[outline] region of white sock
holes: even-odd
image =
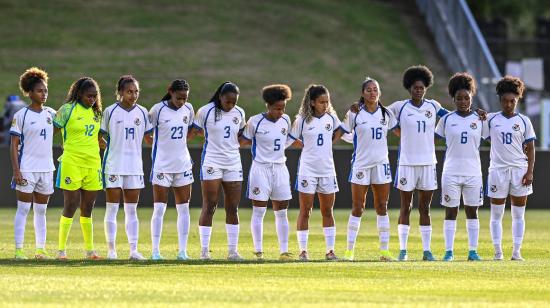
[[[238,249],[237,250],[238,245],[239,233],[239,224],[226,224],[227,241],[228,245],[228,252],[231,253],[237,253]]]
[[[190,227],[190,222],[189,203],[184,203],[182,204],[176,204],[177,213],[178,213],[177,221],[178,243],[180,252],[187,252],[187,246],[188,238]]]
[[[24,236],[26,223],[26,219],[31,207],[31,203],[27,202],[17,201],[17,208],[15,217],[14,222],[14,234],[16,250],[17,249],[23,248],[24,240]]]
[[[209,245],[211,236],[212,228],[211,226],[200,226],[199,224],[199,234],[200,238],[201,248],[203,251],[208,251],[209,249]]]
[[[163,218],[166,210],[167,204],[165,203],[154,203],[154,207],[153,214],[151,220],[151,228],[152,250],[153,254],[157,254],[160,253],[159,249],[162,231],[163,223]]]
[[[137,247],[139,236],[139,220],[137,214],[137,203],[124,203],[125,221],[125,228],[128,241],[130,248],[130,253],[137,252]]]
[[[388,216],[387,214],[383,216],[377,215],[377,227],[379,234],[380,250],[388,250],[389,248],[390,232],[390,225],[389,214]]]
[[[262,246],[263,238],[263,222],[267,208],[265,207],[261,207],[253,206],[253,209],[251,219],[251,230],[253,241],[255,252],[263,252]]]
[[[468,234],[469,251],[470,250],[477,250],[479,234],[480,225],[479,224],[479,219],[467,219],[466,222],[466,226]]]
[[[300,251],[307,251],[308,242],[308,238],[309,230],[298,230],[297,233],[297,239]]]
[[[114,250],[115,246],[117,230],[117,213],[119,209],[119,203],[106,202],[106,207],[104,219],[104,229],[105,235],[109,250]]]
[[[330,227],[324,227],[323,230],[326,246],[326,252],[329,253],[330,251],[334,251],[336,234],[336,228],[337,227],[334,226]]]
[[[526,206],[520,206],[511,205],[512,226],[513,248],[513,253],[519,253],[521,248],[525,230],[525,218],[524,220]]]
[[[409,225],[398,224],[398,234],[400,245],[400,250],[407,250],[407,244],[409,235],[410,227]]]
[[[359,231],[361,222],[361,217],[357,217],[350,214],[348,221],[347,232],[347,250],[354,250],[354,248]]]
[[[421,235],[423,251],[430,251],[432,229],[431,225],[423,226],[419,226],[419,227]]]
[[[505,205],[499,205],[491,204],[491,210],[490,231],[494,247],[496,252],[502,252],[502,221],[504,214],[505,209]]]
[[[44,249],[45,247],[47,230],[46,229],[46,216],[47,204],[42,204],[34,203],[33,207],[34,217],[35,241],[37,249]]]
[[[284,210],[274,211],[275,217],[275,222],[280,251],[282,253],[288,252],[289,230],[289,224],[287,214],[287,209],[282,209]]]
[[[454,242],[456,231],[456,220],[444,220],[443,228],[444,230],[445,250],[448,251],[453,251],[454,246]]]

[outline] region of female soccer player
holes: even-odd
[[[394,261],[388,250],[390,233],[390,223],[387,211],[387,205],[389,197],[391,178],[391,171],[388,156],[387,131],[396,128],[397,122],[396,117],[380,103],[381,90],[378,82],[368,77],[362,84],[362,94],[358,103],[360,108],[356,114],[349,110],[342,125],[345,131],[350,131],[353,135],[354,152],[352,158],[352,166],[349,178],[352,194],[352,210],[348,220],[347,243],[347,249],[345,253],[345,259],[352,261],[354,257],[354,247],[361,223],[361,219],[365,206],[366,197],[369,187],[373,188],[374,206],[377,216],[377,228],[379,233],[380,249],[380,261]]]
[[[435,131],[439,137],[444,138],[447,146],[441,182],[442,205],[446,207],[443,227],[445,242],[445,254],[442,261],[452,261],[454,257],[453,250],[456,227],[456,220],[460,203],[462,197],[466,215],[466,224],[469,246],[468,260],[473,261],[481,260],[477,252],[479,232],[478,208],[483,204],[483,190],[481,166],[479,148],[483,133],[483,124],[476,112],[472,111],[472,99],[476,91],[476,84],[474,78],[469,73],[457,73],[450,78],[448,85],[448,91],[456,106],[456,111],[449,113],[440,119]]]
[[[338,187],[334,165],[332,148],[333,142],[337,141],[345,131],[341,128],[341,123],[332,107],[328,89],[322,85],[311,85],[306,88],[300,108],[291,132],[291,137],[299,140],[304,144],[299,163],[296,186],[299,193],[300,210],[297,222],[297,236],[300,252],[299,259],[303,261],[310,260],[307,249],[308,237],[308,222],[313,206],[314,198],[316,192],[319,200],[326,246],[326,260],[338,260],[334,252],[334,246],[336,234],[333,212],[335,197]]]
[[[534,141],[536,137],[533,127],[529,118],[517,112],[516,107],[523,94],[525,84],[518,78],[506,76],[497,83],[496,90],[500,100],[502,111],[497,113],[493,113],[488,116],[486,136],[491,142],[489,175],[487,186],[491,204],[491,214],[490,229],[495,251],[494,260],[503,260],[502,241],[502,219],[504,214],[506,198],[509,196],[511,203],[512,229],[513,245],[512,260],[524,261],[520,251],[525,230],[525,222],[524,218],[527,198],[533,191],[532,187],[535,158],[535,150]]]
[[[427,90],[433,83],[433,74],[426,66],[411,66],[405,72],[403,78],[403,86],[411,95],[410,99],[395,102],[388,107],[397,118],[400,129],[400,148],[397,171],[394,185],[400,190],[401,202],[398,230],[400,245],[399,261],[404,261],[408,259],[407,252],[407,242],[410,228],[409,219],[412,206],[414,190],[418,191],[419,198],[418,202],[420,217],[419,221],[423,250],[423,260],[430,261],[435,260],[430,248],[432,231],[430,213],[430,205],[434,190],[437,189],[436,164],[434,137],[434,132],[436,124],[436,116],[440,117],[448,113],[437,101],[424,98]]]
[[[16,112],[10,129],[11,139],[10,151],[13,171],[13,180],[12,187],[16,189],[17,199],[17,209],[14,222],[15,240],[15,260],[27,259],[23,251],[24,234],[27,215],[32,203],[34,214],[34,222],[36,246],[35,259],[52,259],[45,249],[46,235],[46,210],[50,195],[54,192],[53,185],[53,173],[55,169],[52,156],[53,128],[52,122],[56,112],[52,108],[44,106],[48,96],[48,76],[46,72],[33,66],[20,76],[19,86],[24,95],[30,97],[31,105]]]
[[[212,228],[212,221],[222,189],[224,193],[224,206],[226,214],[226,228],[228,244],[228,260],[243,260],[237,249],[239,233],[239,227],[238,206],[240,201],[243,177],[238,138],[242,134],[245,124],[245,114],[243,109],[236,105],[241,90],[232,82],[224,82],[219,86],[208,104],[199,109],[193,122],[195,129],[203,131],[205,139],[201,161],[201,169],[200,173],[203,203],[199,223],[199,230],[201,245],[201,260],[210,260],[209,245]]]
[[[252,152],[253,160],[248,179],[247,192],[248,198],[252,200],[253,210],[251,220],[251,229],[255,251],[255,255],[259,260],[263,260],[263,220],[266,212],[268,200],[271,199],[275,217],[275,222],[280,251],[280,260],[289,261],[292,257],[288,250],[288,241],[289,227],[287,213],[289,201],[292,197],[291,193],[289,173],[285,163],[286,159],[284,151],[287,145],[292,144],[295,140],[289,137],[291,126],[289,117],[285,112],[286,103],[291,99],[291,88],[286,85],[275,84],[267,86],[262,89],[262,96],[267,108],[266,112],[254,116],[249,119],[240,144],[252,144]]]
[[[94,251],[93,238],[92,211],[97,195],[97,191],[103,189],[102,180],[99,131],[102,113],[102,103],[100,89],[96,81],[89,77],[82,77],[73,83],[69,90],[65,104],[61,106],[56,115],[54,122],[55,127],[62,130],[63,142],[63,153],[59,159],[59,165],[55,185],[63,190],[64,198],[64,208],[60,219],[59,236],[59,250],[57,258],[61,260],[67,260],[66,244],[76,210],[80,207],[80,223],[85,245],[87,259],[94,260],[103,259]]]
[[[117,229],[117,215],[121,193],[124,201],[125,227],[130,249],[129,260],[146,260],[139,252],[137,248],[139,233],[139,222],[137,214],[137,207],[140,191],[144,187],[143,174],[142,151],[142,142],[144,138],[150,142],[151,138],[149,134],[152,130],[148,117],[148,112],[146,108],[136,104],[139,96],[139,83],[132,75],[124,75],[117,81],[117,102],[104,110],[100,133],[107,137],[107,148],[104,153],[103,164],[103,181],[106,191],[106,208],[104,222],[106,239],[108,246],[107,259],[118,259],[115,245]]]
[[[177,79],[172,82],[168,88],[166,95],[155,105],[150,109],[150,118],[154,131],[154,140],[152,152],[152,163],[151,180],[153,185],[154,210],[151,220],[152,260],[162,260],[159,247],[161,238],[164,213],[167,206],[169,191],[170,187],[174,193],[177,213],[177,226],[179,250],[177,256],[177,260],[188,260],[187,245],[190,224],[189,203],[191,195],[191,185],[194,181],[192,171],[192,162],[187,145],[188,131],[193,122],[194,113],[193,106],[187,102],[190,88],[188,82],[182,79]]]

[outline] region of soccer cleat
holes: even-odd
[[[165,259],[159,254],[161,253],[157,252],[151,255],[151,260],[154,261],[161,261]]]
[[[294,259],[291,253],[287,252],[283,252],[285,253],[281,253],[279,259],[281,261],[292,261]]]
[[[454,260],[454,255],[452,250],[447,250],[445,253],[444,258],[443,256],[442,261],[446,261],[449,262]]]
[[[227,258],[227,260],[232,261],[242,261],[245,259],[237,252],[229,252]]]
[[[99,256],[95,250],[91,250],[86,252],[86,259],[89,260],[103,260],[103,257]]]
[[[504,259],[503,252],[501,251],[496,251],[494,255],[494,256],[493,260],[496,261],[503,261]]]
[[[468,254],[468,261],[480,261],[482,260],[480,256],[478,254],[476,250],[470,250]]]
[[[333,250],[331,250],[325,255],[325,259],[328,261],[338,261],[339,259],[335,254]]]
[[[344,255],[344,259],[348,261],[353,261],[354,259],[354,251],[352,250],[346,250]]]
[[[428,250],[423,252],[423,261],[436,261],[436,259],[433,255],[431,251]]]
[[[309,256],[307,251],[302,251],[299,255],[299,261],[309,261]]]
[[[513,252],[511,259],[513,261],[525,261],[525,260],[521,255],[519,251],[517,252]]]
[[[211,258],[210,253],[208,249],[202,249],[201,251],[200,260],[211,260]]]
[[[107,257],[108,260],[117,260],[118,258],[118,256],[116,250],[108,250]]]
[[[57,254],[56,259],[62,261],[67,261],[68,259],[67,254],[66,256],[66,251],[64,250],[59,250]]]
[[[391,262],[396,261],[394,257],[390,254],[389,250],[381,250],[380,253],[379,260],[382,261],[387,262]]]
[[[18,260],[26,260],[29,258],[24,254],[23,249],[20,248],[15,250],[15,259]]]
[[[143,261],[147,259],[142,255],[142,254],[137,251],[132,251],[129,256],[129,260],[136,261]]]
[[[254,255],[258,261],[262,261],[264,260],[264,256],[263,252],[254,252]]]
[[[408,259],[408,257],[407,250],[400,250],[398,258],[398,261],[407,261]]]
[[[182,261],[186,261],[190,260],[190,258],[185,251],[179,251],[177,255],[177,260]]]
[[[36,249],[35,252],[35,259],[38,260],[52,260],[53,258],[53,257],[49,255],[45,249]]]

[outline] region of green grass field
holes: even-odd
[[[314,212],[310,230],[310,253],[314,260],[307,263],[294,262],[284,263],[277,262],[278,251],[272,212],[266,214],[264,248],[268,261],[259,263],[252,260],[252,243],[249,228],[250,210],[241,209],[240,253],[251,261],[236,263],[224,261],[226,246],[223,209],[216,214],[211,249],[215,260],[210,262],[193,261],[182,263],[172,260],[156,263],[151,262],[107,261],[96,262],[77,260],[83,255],[80,229],[77,222],[73,227],[68,247],[68,255],[76,260],[65,262],[13,261],[13,209],[1,209],[0,214],[0,276],[0,291],[1,305],[10,306],[202,306],[357,306],[361,305],[454,306],[548,306],[550,302],[550,249],[548,224],[550,211],[528,210],[526,215],[527,229],[523,252],[526,262],[491,262],[492,252],[488,225],[489,211],[481,211],[480,255],[487,261],[474,263],[465,261],[467,252],[467,238],[463,213],[460,214],[455,249],[456,261],[451,263],[418,261],[421,257],[420,241],[417,223],[413,224],[409,244],[411,261],[403,263],[383,263],[377,261],[377,235],[371,209],[364,218],[356,250],[356,262],[323,262],[324,248],[319,211]],[[174,259],[177,247],[175,212],[173,207],[167,211],[161,248],[165,257]],[[141,237],[140,250],[146,255],[150,254],[149,225],[151,210],[146,208],[139,210],[141,224]],[[443,253],[442,222],[443,212],[436,209],[433,214],[434,235],[432,249],[439,258]],[[57,242],[57,224],[60,208],[51,208],[48,213],[48,249],[53,252]],[[338,210],[336,214],[337,224],[337,253],[344,251],[348,211]],[[106,251],[103,229],[103,208],[95,210],[95,246],[103,256]],[[196,223],[199,211],[193,209],[189,253],[197,259],[199,251],[198,229]],[[119,212],[118,246],[119,258],[128,254],[121,212]],[[509,259],[511,251],[510,216],[508,211],[504,221],[504,238],[505,256]],[[391,252],[397,255],[398,247],[395,222],[398,213],[393,210],[390,214],[392,222]],[[31,256],[34,243],[31,213],[27,224],[26,251]],[[297,246],[294,228],[297,211],[292,209],[289,216],[291,224],[290,248],[296,252]],[[418,220],[415,212],[411,221]]]

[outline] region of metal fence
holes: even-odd
[[[484,38],[465,0],[415,0],[421,13],[425,16],[427,24],[434,36],[435,41],[449,68],[454,71],[466,71],[472,74],[478,81],[478,88],[477,99],[481,107],[489,111],[494,111],[498,109],[494,86],[501,76]]]

